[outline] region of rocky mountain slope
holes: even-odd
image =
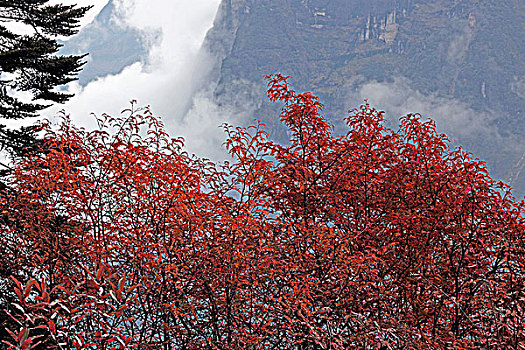
[[[326,106],[325,115],[338,121],[347,114],[347,110],[360,104],[366,97],[376,107],[396,118],[406,112],[418,112],[437,121],[438,128],[450,135],[454,144],[462,145],[487,161],[493,176],[512,182],[520,194],[525,193],[525,124],[524,120],[525,92],[525,64],[523,58],[525,47],[525,2],[521,0],[368,0],[223,0],[213,28],[208,32],[204,49],[215,58],[215,66],[205,85],[215,84],[214,98],[218,104],[236,105],[239,109],[247,105],[254,106],[253,116],[264,120],[276,137],[283,137],[276,115],[276,107],[265,102],[264,75],[279,72],[293,77],[292,84],[299,90],[309,90],[319,95]]]

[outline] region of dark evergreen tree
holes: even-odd
[[[73,95],[57,90],[57,88],[74,80],[84,63],[83,59],[84,55],[63,56],[57,54],[62,45],[57,41],[59,37],[67,37],[77,33],[79,21],[90,7],[78,7],[74,5],[59,5],[49,4],[49,0],[0,0],[0,118],[19,119],[38,116],[39,111],[54,103],[63,103]],[[16,328],[6,311],[17,313],[17,309],[12,307],[15,296],[9,292],[8,284],[9,276],[18,276],[23,279],[24,271],[19,267],[13,266],[7,259],[0,258],[0,349],[7,347],[1,341],[12,340],[4,328],[9,324]],[[20,157],[39,148],[39,142],[35,136],[36,129],[32,127],[23,127],[19,129],[10,129],[0,124],[0,151],[7,151],[11,157]],[[10,172],[5,164],[0,165],[0,192],[3,197],[16,190],[8,187],[4,176]],[[17,97],[20,92],[30,93],[31,101],[22,100]],[[51,345],[46,342],[34,348],[46,348]],[[16,26],[22,27],[25,34],[21,34],[15,30]],[[4,212],[0,221],[11,221]],[[1,247],[0,253],[5,253]]]
[[[56,88],[77,79],[77,75],[84,63],[83,59],[85,55],[61,56],[57,54],[62,45],[57,42],[57,36],[67,37],[77,33],[79,21],[90,7],[78,7],[74,5],[56,5],[48,4],[49,0],[0,0],[0,117],[8,119],[19,119],[37,116],[39,111],[47,107],[52,103],[62,103],[68,100],[73,95],[63,92],[57,91]],[[35,144],[34,129],[28,127],[17,130],[10,130],[4,125],[0,125],[0,149],[9,151],[12,156],[20,156],[27,152]],[[31,102],[23,101],[16,97],[16,92],[29,92],[33,98]],[[19,34],[12,30],[13,24],[26,26],[29,30],[29,34]]]

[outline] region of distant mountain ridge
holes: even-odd
[[[115,7],[113,0],[109,0],[107,4],[100,12],[93,21],[84,28],[75,36],[70,39],[61,51],[61,54],[78,54],[88,52],[89,56],[87,58],[88,62],[79,75],[79,83],[83,86],[96,79],[111,74],[119,74],[126,66],[139,61],[144,61],[149,48],[148,44],[143,41],[141,36],[138,31],[128,27],[124,27],[114,22],[114,17]]]
[[[521,0],[462,0],[286,0],[222,0],[213,28],[208,33],[204,47],[216,60],[216,65],[206,84],[215,83],[214,97],[217,103],[241,106],[249,102],[255,105],[254,117],[262,118],[276,136],[282,135],[275,117],[275,108],[264,100],[264,75],[280,72],[293,77],[293,85],[299,90],[307,90],[319,95],[326,106],[325,113],[328,117],[340,119],[346,115],[347,109],[361,103],[364,91],[372,91],[371,95],[378,95],[372,87],[391,88],[392,96],[381,95],[377,107],[396,112],[409,107],[408,103],[393,100],[413,98],[401,90],[410,90],[419,96],[420,105],[427,103],[425,116],[437,119],[438,127],[446,129],[453,139],[487,161],[491,171],[496,177],[511,181],[520,194],[525,192],[525,126],[524,118],[525,96],[525,65],[523,59],[525,48],[525,2]],[[463,122],[448,115],[447,105],[452,105],[451,111],[465,111]],[[425,112],[417,110],[418,104],[414,104],[412,112]]]

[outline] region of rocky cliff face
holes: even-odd
[[[204,48],[215,57],[216,65],[208,80],[216,85],[214,95],[218,104],[241,105],[251,102],[255,107],[254,116],[263,119],[278,138],[281,132],[274,107],[265,102],[264,75],[280,72],[293,77],[293,85],[299,90],[308,90],[318,94],[326,105],[325,115],[338,120],[345,116],[348,109],[361,103],[363,98],[370,98],[372,104],[391,113],[421,112],[437,121],[438,127],[451,135],[456,144],[461,144],[486,160],[495,176],[511,181],[521,193],[525,192],[525,162],[522,157],[525,151],[525,125],[523,112],[525,104],[525,65],[523,61],[525,29],[525,3],[521,0],[368,0],[223,0],[214,25],[208,34]]]

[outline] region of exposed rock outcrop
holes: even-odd
[[[280,135],[280,127],[275,117],[275,109],[264,100],[264,75],[279,72],[293,77],[293,84],[299,90],[311,90],[321,97],[326,106],[325,115],[339,119],[346,114],[347,109],[363,101],[356,101],[363,85],[371,82],[388,83],[399,77],[410,83],[410,88],[427,97],[451,102],[469,109],[474,123],[478,114],[480,126],[491,129],[485,136],[455,137],[454,130],[447,129],[447,118],[431,114],[427,115],[438,120],[438,127],[447,131],[456,141],[487,160],[495,176],[509,180],[511,170],[519,161],[525,149],[524,97],[517,87],[525,75],[523,60],[525,29],[522,19],[525,15],[524,1],[427,0],[223,0],[214,25],[208,33],[204,49],[212,53],[216,60],[215,68],[208,81],[216,83],[215,98],[218,104],[244,104],[243,98],[256,99],[254,116],[263,119],[276,137]],[[522,173],[518,179],[513,179],[513,184],[525,192],[525,177]],[[389,110],[379,100],[377,107]],[[418,112],[419,105],[414,105],[413,112]]]

